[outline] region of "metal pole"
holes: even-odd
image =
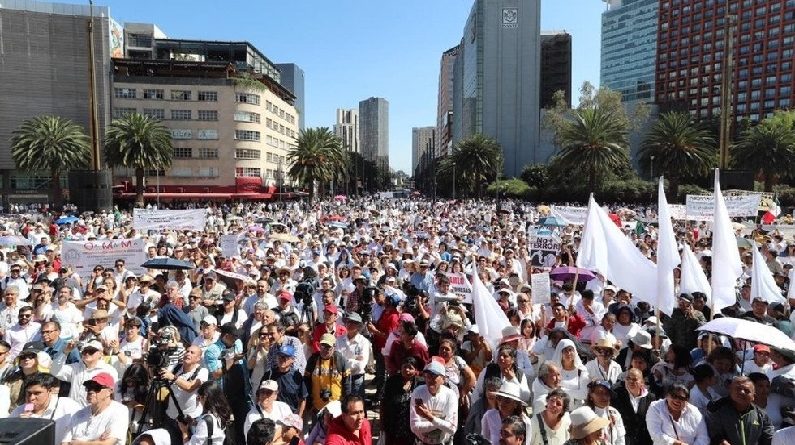
[[[453,176],[452,193],[452,199],[455,200],[456,198],[456,167],[454,162],[452,168],[453,172]]]
[[[654,171],[653,169],[654,165],[654,161],[655,157],[656,156],[652,155],[650,157],[650,175],[652,180],[654,180]]]
[[[100,157],[97,110],[95,62],[93,35],[93,1],[89,0],[90,12],[90,20],[88,24],[89,66],[89,91],[90,125],[90,133],[92,148],[92,169],[97,173],[100,169]]]
[[[729,154],[732,107],[731,103],[732,99],[732,87],[733,59],[733,40],[734,24],[736,20],[736,16],[732,15],[727,15],[725,24],[723,54],[721,69],[721,104],[719,154],[719,167],[723,170],[727,169],[729,164]]]
[[[159,187],[159,168],[156,168],[156,206],[158,210],[159,208],[159,202],[160,204],[159,196],[160,192]]]

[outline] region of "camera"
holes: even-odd
[[[156,346],[157,347],[150,348],[146,358],[146,363],[148,367],[152,370],[158,370],[169,367],[170,361],[169,354],[164,350]]]
[[[314,286],[311,282],[307,281],[303,281],[297,285],[294,293],[294,297],[297,302],[301,302],[305,307],[309,307],[312,302],[312,296],[315,290]]]
[[[359,308],[358,312],[362,319],[363,323],[367,324],[372,321],[372,311],[373,305],[375,298],[379,291],[376,287],[366,287],[363,291],[359,301]]]

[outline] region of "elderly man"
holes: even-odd
[[[438,362],[432,360],[424,369],[425,384],[417,387],[410,396],[409,423],[411,430],[422,444],[446,444],[451,442],[458,426],[458,401],[456,392],[444,385],[446,374],[444,366]]]
[[[738,376],[733,378],[730,387],[730,396],[711,403],[708,407],[706,418],[708,432],[712,443],[721,444],[770,444],[775,430],[768,416],[764,410],[753,403],[755,388],[753,382],[747,376]]]
[[[2,334],[17,323],[19,309],[21,307],[18,302],[19,301],[20,291],[18,286],[14,285],[10,285],[5,288],[3,296],[3,302],[0,306],[0,326]]]
[[[110,375],[114,383],[118,374],[115,368],[104,361],[103,352],[103,346],[98,340],[92,340],[82,345],[80,352],[82,361],[77,363],[69,364],[65,364],[66,357],[75,346],[75,341],[70,341],[64,350],[64,354],[54,360],[51,369],[51,373],[61,380],[67,382],[71,383],[69,397],[77,402],[82,406],[87,406],[89,402],[87,398],[86,388],[81,383],[103,373]]]
[[[78,411],[72,416],[69,428],[61,442],[62,445],[116,445],[126,442],[129,423],[129,416],[127,408],[122,404],[113,400],[115,385],[115,378],[110,374],[102,372],[85,381],[82,385],[87,395],[88,405]]]

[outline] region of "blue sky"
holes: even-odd
[[[435,125],[439,61],[442,52],[458,43],[473,0],[204,0],[95,0],[96,4],[109,6],[113,18],[120,22],[156,23],[169,37],[220,40],[248,40],[273,61],[279,63],[289,62],[298,64],[305,72],[306,126],[333,126],[336,108],[356,108],[360,100],[373,96],[386,98],[390,104],[390,167],[411,173],[411,127]],[[600,16],[605,4],[600,0],[542,0],[542,30],[567,30],[573,37],[573,82],[576,102],[578,88],[585,80],[599,84]],[[66,2],[86,4],[88,1],[66,0]]]

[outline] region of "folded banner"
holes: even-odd
[[[69,266],[82,277],[89,277],[96,266],[102,266],[108,268],[113,268],[116,260],[121,259],[125,261],[126,268],[137,275],[143,274],[147,271],[139,266],[147,260],[145,250],[146,242],[141,239],[113,239],[113,240],[77,241],[64,241],[61,256],[64,266]]]
[[[206,219],[206,209],[180,210],[153,210],[135,209],[133,213],[133,227],[137,230],[194,230],[199,231],[205,229]]]
[[[737,196],[724,196],[724,202],[730,218],[738,217],[753,216],[757,216],[757,210],[761,198],[761,194],[749,194]],[[690,195],[686,195],[686,215],[688,220],[705,221],[712,221],[714,218],[714,196]]]
[[[575,225],[584,225],[588,209],[587,207],[567,206],[551,206],[551,212],[552,216],[558,217],[568,224]]]

